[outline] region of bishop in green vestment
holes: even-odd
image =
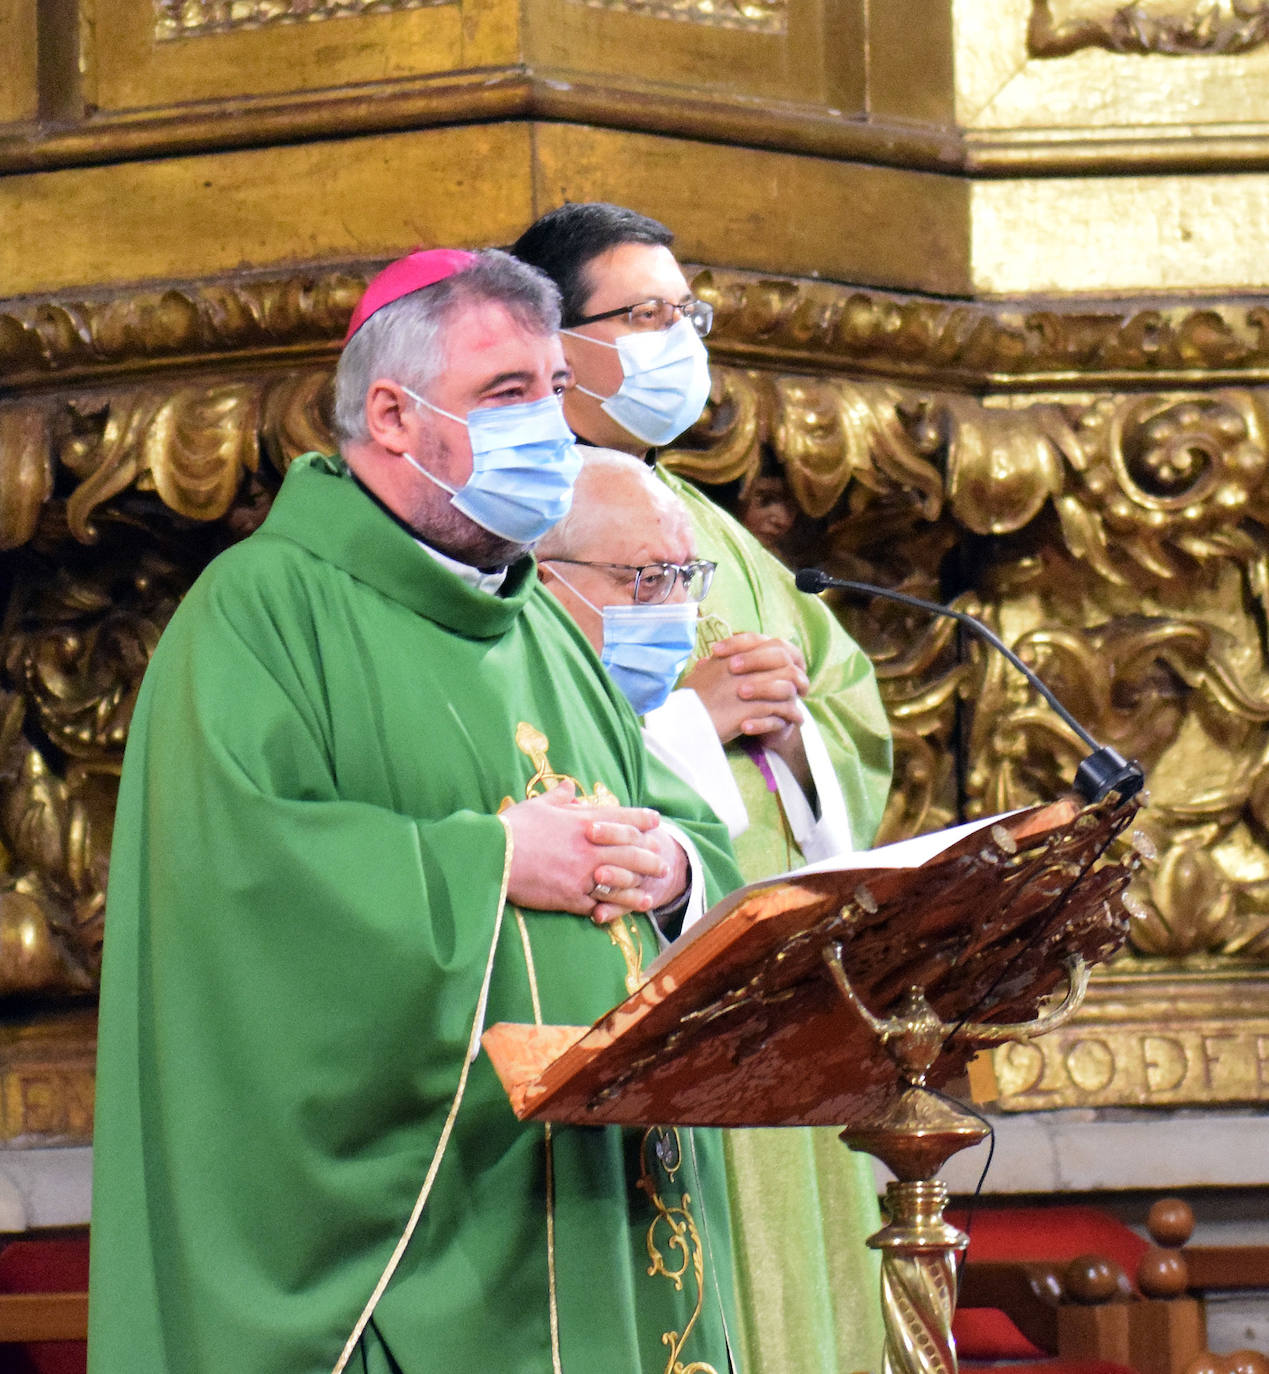
[[[517,1122],[478,1042],[480,1027],[498,1020],[586,1025],[621,1000],[656,941],[648,916],[636,912],[607,924],[507,900],[517,861],[505,809],[563,780],[612,806],[656,807],[690,844],[709,901],[739,882],[721,824],[642,749],[636,719],[524,556],[490,580],[416,541],[426,526],[385,508],[338,460],[309,455],[294,462],[262,529],[214,561],[185,599],[158,645],[134,713],[115,827],[101,1008],[89,1342],[91,1374],[315,1374],[342,1367],[374,1374],[728,1372],[732,1275],[718,1140],[711,1132],[554,1128]],[[502,367],[493,408],[537,424],[534,365]],[[456,439],[408,456],[453,476],[472,469],[473,453]],[[534,346],[547,327],[481,314],[479,347],[498,357],[499,329],[518,328]],[[431,421],[389,386],[400,433],[427,434]],[[499,452],[533,456],[540,447],[504,443]]]

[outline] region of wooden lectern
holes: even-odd
[[[1090,966],[1109,958],[1123,943],[1128,922],[1120,899],[1132,862],[1108,858],[1108,849],[1138,808],[1134,800],[1083,805],[1071,799],[801,870],[741,889],[716,906],[653,965],[644,984],[591,1028],[495,1024],[482,1039],[518,1117],[559,1123],[687,1126],[840,1125],[845,1142],[878,1156],[897,1174],[885,1197],[890,1223],[868,1243],[882,1251],[887,1371],[953,1374],[954,1256],[967,1239],[942,1219],[947,1189],[932,1177],[952,1153],[983,1138],[986,1126],[933,1089],[960,1074],[980,1047],[1049,1030],[1079,1007]],[[1041,1016],[1041,1003],[1065,984],[1063,1006]]]

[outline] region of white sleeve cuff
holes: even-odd
[[[690,689],[681,689],[671,693],[664,705],[643,717],[644,740],[648,750],[705,800],[727,827],[730,837],[734,838],[745,830],[749,823],[748,815],[715,727],[697,693]]]
[[[764,755],[777,784],[780,800],[795,841],[808,864],[853,850],[853,839],[850,821],[840,787],[818,726],[808,713],[804,713],[801,734],[820,814],[815,814],[804,792],[784,760],[772,751],[764,750]]]
[[[661,826],[684,850],[689,865],[688,886],[688,900],[679,934],[683,933],[703,915],[705,910],[705,884],[703,866],[695,846],[691,839],[673,822],[662,819]],[[668,942],[658,928],[658,941],[662,949],[667,948]]]

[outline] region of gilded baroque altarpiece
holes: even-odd
[[[735,504],[758,530],[761,510],[786,507],[778,541],[786,557],[977,610],[1030,661],[1097,736],[1142,761],[1150,775],[1149,858],[1137,883],[1131,951],[1095,982],[1088,1012],[1068,1032],[1000,1052],[997,1069],[1006,1106],[1257,1101],[1269,1087],[1269,1021],[1262,998],[1269,958],[1269,687],[1265,641],[1269,591],[1269,304],[1023,313],[701,268],[694,287],[717,307],[714,391],[708,411],[670,461]],[[330,443],[326,423],[331,354],[363,277],[347,272],[63,300],[0,316],[0,362],[22,392],[0,407],[0,535],[6,573],[0,718],[0,991],[72,1007],[90,998],[99,961],[112,802],[132,702],[151,649],[182,592],[210,556],[257,525],[290,457]],[[875,602],[842,609],[878,663],[896,736],[898,781],[884,827],[893,838],[1057,793],[1072,777],[1081,746],[1002,663],[956,641],[955,627]],[[73,1133],[83,1082],[33,1047],[29,1078],[11,1075],[5,1120],[32,1128]],[[991,398],[963,387],[970,375],[993,378]]]
[[[1269,222],[1269,127],[1259,115],[1269,83],[1269,5],[1248,0],[929,0],[919,26],[902,0],[0,0],[0,564],[0,1141],[86,1141],[91,1134],[93,1013],[114,798],[132,703],[157,635],[202,565],[259,523],[291,457],[328,444],[329,377],[348,315],[371,269],[413,243],[501,243],[562,198],[618,199],[670,222],[702,296],[716,305],[713,396],[704,417],[667,460],[716,495],[789,561],[959,604],[981,615],[1036,668],[1096,736],[1146,765],[1150,792],[1130,949],[1097,977],[1079,1018],[1041,1041],[995,1052],[1001,1107],[1253,1104],[1269,1099],[1269,311],[1256,226]],[[939,623],[876,601],[839,607],[877,663],[895,734],[897,767],[885,839],[1052,796],[1072,778],[1081,746],[1002,663]]]

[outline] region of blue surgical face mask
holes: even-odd
[[[560,581],[603,619],[601,661],[638,716],[643,716],[664,704],[692,654],[697,641],[699,603],[691,601],[597,607],[557,572]]]
[[[432,404],[408,388],[401,387],[417,403],[467,427],[473,455],[473,472],[461,488],[454,488],[423,467],[409,452],[402,455],[417,471],[451,495],[454,508],[491,533],[518,545],[531,545],[568,513],[581,461],[557,396],[551,395],[537,401],[479,408],[469,412],[465,420]]]
[[[635,437],[652,446],[661,446],[678,437],[700,417],[710,392],[710,380],[707,351],[689,318],[682,318],[667,330],[630,333],[612,343],[568,330],[560,332],[618,351],[623,374],[622,384],[612,396],[605,398],[576,383],[577,389],[601,401],[601,409]]]

